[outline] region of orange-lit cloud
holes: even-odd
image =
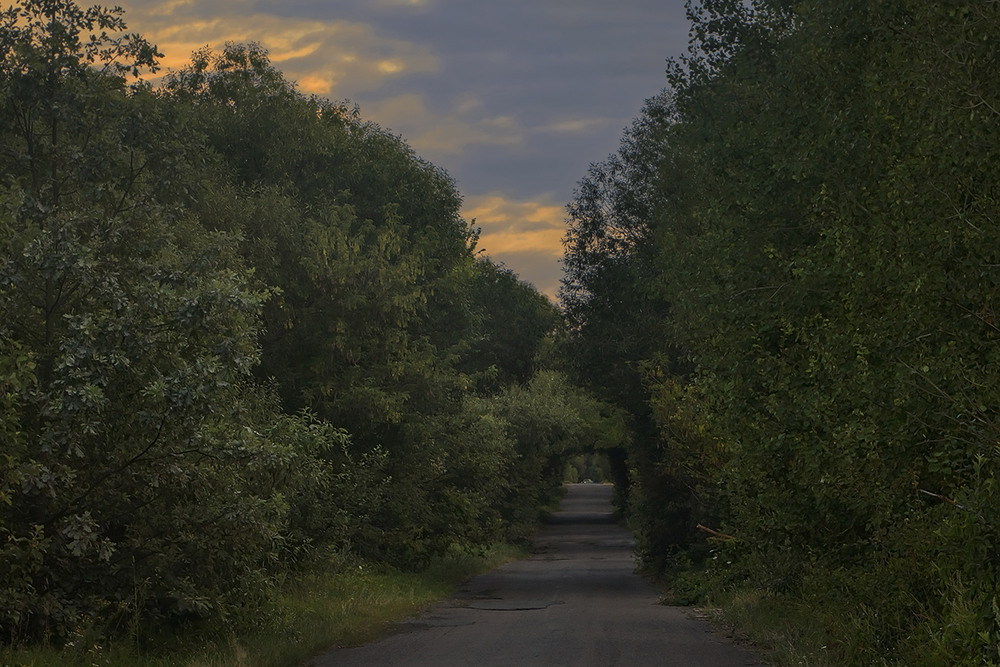
[[[468,198],[463,211],[467,218],[476,219],[483,228],[479,245],[489,253],[496,253],[516,251],[545,251],[556,255],[561,254],[559,247],[565,228],[564,222],[565,214],[564,207],[547,201],[514,201],[499,193],[493,193],[489,195]]]
[[[389,79],[420,72],[435,72],[439,66],[438,57],[426,46],[381,35],[369,24],[338,20],[330,21],[278,17],[266,14],[246,14],[244,2],[212,2],[213,18],[202,18],[191,10],[195,6],[192,0],[157,3],[132,0],[123,3],[129,30],[139,32],[156,44],[164,55],[160,64],[166,69],[178,69],[188,63],[192,52],[207,45],[217,50],[229,42],[258,42],[268,50],[272,61],[288,79],[296,81],[303,92],[339,98],[338,90],[357,92],[376,89]],[[406,0],[407,5],[420,3]]]
[[[426,8],[432,5],[432,0],[374,0],[374,4],[381,7],[396,8]]]
[[[537,131],[574,134],[583,133],[589,133],[610,126],[614,126],[617,121],[615,119],[596,117],[598,118],[575,118],[563,120],[540,127]]]
[[[543,293],[554,299],[559,285],[558,261],[562,254],[562,238],[565,233],[565,208],[546,196],[530,201],[513,200],[500,193],[492,193],[488,195],[468,198],[463,209],[464,216],[482,229],[478,247],[495,260],[516,268],[521,278],[533,283]]]

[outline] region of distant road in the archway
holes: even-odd
[[[395,635],[362,647],[336,649],[308,663],[313,667],[404,666],[410,667],[571,665],[575,666],[648,665],[696,667],[724,667],[763,665],[755,655],[716,636],[705,622],[693,619],[685,609],[659,605],[657,591],[635,573],[630,533],[613,522],[610,485],[571,484],[559,511],[537,536],[538,554],[470,580],[456,597],[403,624]]]

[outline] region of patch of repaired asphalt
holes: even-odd
[[[520,611],[541,610],[556,605],[565,604],[560,600],[506,600],[500,599],[498,600],[475,600],[463,606],[473,609],[492,611]]]

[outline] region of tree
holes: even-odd
[[[476,543],[496,536],[495,529],[484,530],[490,494],[479,496],[469,480],[485,480],[481,470],[495,471],[508,439],[464,407],[471,374],[482,373],[480,351],[504,373],[501,383],[527,378],[534,368],[534,353],[556,319],[552,308],[511,276],[493,286],[487,266],[473,263],[474,234],[459,214],[460,198],[449,176],[417,157],[406,143],[342,105],[302,95],[271,66],[266,53],[257,45],[228,45],[223,53],[197,52],[190,67],[167,77],[167,95],[196,109],[197,124],[234,175],[237,205],[226,192],[202,204],[202,219],[215,221],[216,228],[242,233],[244,258],[258,269],[257,277],[281,291],[266,307],[260,378],[274,378],[288,413],[305,408],[325,421],[348,429],[354,452],[385,451],[383,474],[392,480],[392,493],[369,515],[368,530],[355,547],[365,555],[406,566],[420,565],[453,543]],[[521,318],[530,328],[505,344],[518,348],[516,357],[507,358],[488,298],[500,296],[511,302],[505,314]],[[488,434],[498,435],[498,444],[484,440]]]
[[[642,216],[649,228],[636,253],[650,258],[638,280],[650,286],[648,302],[666,304],[662,339],[643,352],[652,409],[661,437],[638,465],[648,471],[639,491],[656,491],[667,474],[694,463],[694,480],[713,490],[714,517],[737,539],[717,547],[729,583],[745,578],[775,594],[840,601],[859,633],[879,640],[853,644],[846,659],[865,665],[890,652],[951,665],[995,662],[996,613],[995,522],[981,511],[995,499],[994,405],[992,300],[997,227],[988,211],[995,203],[995,170],[987,147],[995,143],[995,83],[980,77],[996,50],[984,36],[997,16],[992,4],[957,9],[900,0],[843,3],[707,0],[692,7],[692,52],[667,71],[676,119],[664,132],[645,187],[650,202]],[[642,505],[640,523],[669,511],[668,501]],[[652,556],[663,556],[672,542],[653,543]],[[609,253],[598,254],[583,266],[597,268]]]
[[[475,324],[468,349],[463,355],[459,368],[477,380],[481,391],[491,392],[513,384],[526,384],[539,369],[540,358],[546,341],[552,337],[562,319],[558,309],[531,285],[520,280],[514,272],[500,264],[495,264],[488,258],[477,258],[469,290]]]
[[[127,87],[125,77],[154,64],[155,49],[139,37],[126,35],[119,10],[83,9],[59,0],[25,0],[5,9],[0,20],[0,230],[0,345],[6,441],[0,467],[0,548],[3,633],[15,640],[61,636],[84,619],[113,624],[125,618],[178,618],[217,613],[253,594],[261,563],[275,554],[274,540],[284,509],[274,490],[248,488],[243,477],[270,445],[252,435],[252,409],[241,395],[257,357],[257,316],[265,295],[250,285],[231,236],[207,232],[182,204],[205,146],[180,122],[175,108],[162,104],[142,83]]]

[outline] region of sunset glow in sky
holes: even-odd
[[[642,102],[663,88],[665,60],[684,51],[688,36],[682,0],[130,0],[122,3],[130,32],[138,32],[160,47],[164,69],[183,67],[202,46],[220,48],[227,42],[257,41],[269,50],[273,64],[304,92],[359,104],[363,116],[401,135],[420,156],[449,171],[465,198],[464,215],[483,230],[479,246],[553,298],[558,288],[566,206],[588,166],[616,150],[622,130],[641,109]]]

